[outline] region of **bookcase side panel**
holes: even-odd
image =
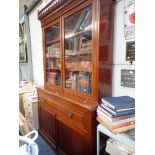
[[[100,10],[100,14],[99,37],[99,102],[101,98],[101,97],[110,96],[112,96],[112,81],[113,63],[113,32],[114,6],[114,2],[111,0],[100,0],[99,2]]]

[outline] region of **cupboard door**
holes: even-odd
[[[43,133],[48,137],[51,142],[55,144],[56,142],[56,133],[55,129],[56,125],[55,126],[56,122],[56,117],[55,113],[51,112],[49,112],[43,108],[41,106],[40,108],[40,128]]]
[[[92,90],[92,38],[92,7],[91,5],[73,14],[71,13],[65,15],[63,21],[64,19],[64,44],[65,64],[65,88],[87,94],[91,94]]]
[[[82,131],[81,131],[69,126],[58,120],[57,124],[58,134],[58,149],[60,154],[71,155],[87,155],[86,144],[86,133],[85,133]]]
[[[44,30],[45,36],[45,51],[46,51],[45,55],[46,59],[45,58],[46,64],[46,82],[53,85],[61,85],[61,59],[62,53],[61,55],[60,38],[60,22],[58,22],[49,27]]]

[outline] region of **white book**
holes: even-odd
[[[128,154],[133,155],[135,154],[135,151],[127,146],[117,141],[110,138],[111,139],[108,139],[106,147],[106,152],[110,153],[112,155],[130,155]]]

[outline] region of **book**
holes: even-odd
[[[91,93],[91,74],[90,73],[80,72],[78,78],[78,90],[81,92],[87,93]]]
[[[134,149],[133,149],[122,143],[111,138],[110,137],[107,141],[106,148],[105,150],[110,154],[115,155],[113,154],[118,155],[134,155],[135,153]]]
[[[99,114],[98,117],[100,120],[101,121],[105,123],[110,129],[111,127],[111,130],[116,129],[127,126],[132,125],[136,124],[135,123],[135,120],[133,120],[121,123],[117,124],[112,124],[114,123],[111,124],[107,121],[103,120],[100,116]]]
[[[118,117],[123,116],[134,114],[136,113],[133,111],[126,111],[122,113],[116,114],[116,115],[112,113],[100,105],[97,107],[103,111],[103,112],[109,116],[109,117],[114,118]]]
[[[129,108],[122,110],[123,109],[119,110],[114,110],[107,106],[106,106],[102,103],[101,102],[101,107],[102,107],[106,109],[110,112],[114,114],[114,115],[125,114],[125,116],[127,112],[127,114],[131,112],[132,113],[134,114],[135,112],[135,108]]]
[[[135,99],[131,97],[127,96],[121,96],[117,97],[106,97],[101,99],[102,103],[103,103],[107,106],[115,110],[123,109],[127,108],[131,108],[135,107]]]
[[[135,121],[135,117],[128,118],[120,120],[114,122],[110,121],[100,114],[98,112],[98,117],[102,120],[108,124],[112,126],[114,125],[118,125],[123,123]]]
[[[101,115],[103,117],[109,121],[114,122],[119,121],[125,119],[131,118],[135,118],[135,115],[134,114],[130,115],[122,116],[114,118],[112,118],[107,115],[99,109],[97,107],[97,114]]]
[[[103,121],[98,117],[97,116],[97,121],[109,130],[113,133],[115,134],[118,133],[122,132],[133,129],[135,128],[135,124],[132,124],[132,123],[129,125],[128,125],[121,127],[115,128],[113,129]]]

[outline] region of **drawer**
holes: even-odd
[[[83,128],[84,128],[84,115],[80,114],[76,112],[72,109],[63,107],[60,107],[59,110],[59,114],[62,118],[63,119],[68,119],[66,120],[70,121],[75,124]]]
[[[45,109],[49,111],[55,111],[55,112],[57,116],[57,117],[61,117],[61,118],[71,122],[83,128],[84,128],[84,114],[80,113],[79,113],[72,108],[74,107],[70,108],[72,107],[66,107],[68,106],[65,107],[61,105],[62,104],[58,102],[56,103],[50,99],[43,95],[41,95],[39,101],[39,105]]]

